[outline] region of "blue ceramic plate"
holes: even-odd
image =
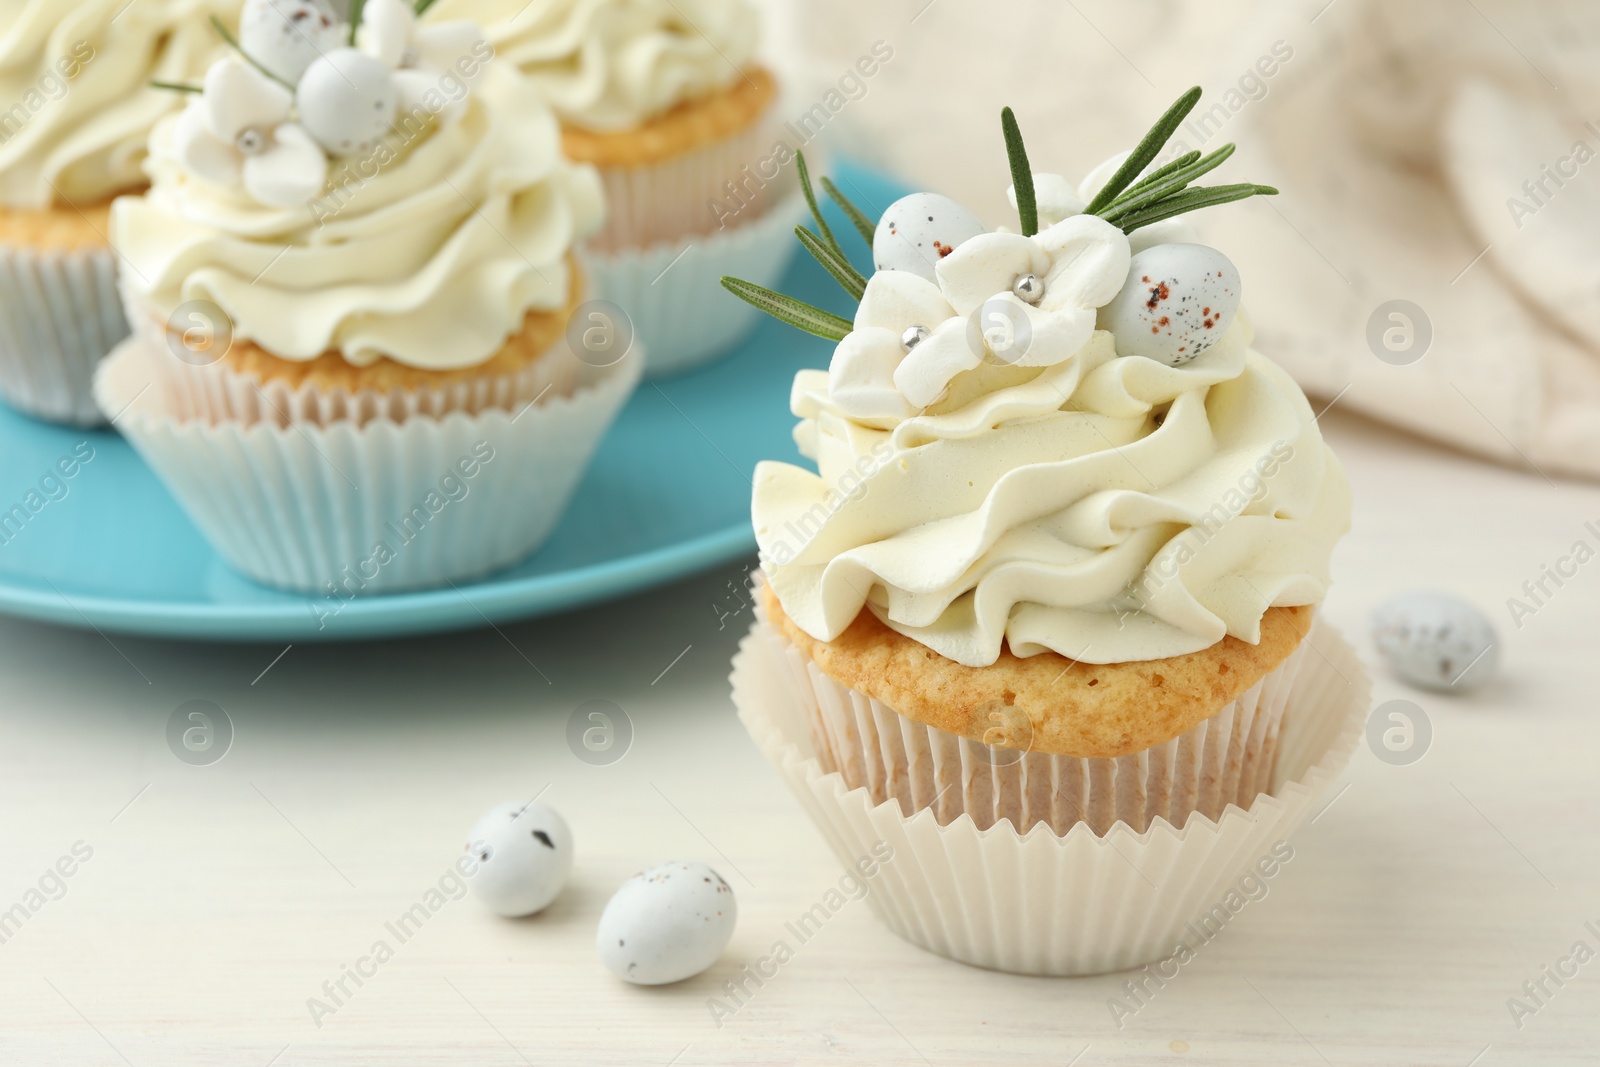
[[[467,587],[359,599],[320,630],[308,598],[261,587],[232,572],[206,543],[159,481],[114,432],[87,433],[36,422],[0,407],[0,517],[20,504],[30,519],[0,526],[0,611],[74,626],[188,638],[310,641],[443,631],[561,611],[650,587],[754,550],[748,509],[753,469],[760,459],[797,459],[787,403],[792,376],[799,368],[825,365],[832,349],[826,344],[766,319],[732,356],[703,371],[642,385],[603,445],[554,537],[537,553],[517,566]],[[783,290],[842,314],[849,301],[810,259],[800,255]],[[875,173],[845,165],[838,169],[841,187],[875,217],[904,191]],[[848,223],[830,211],[830,223],[863,266],[870,259]]]

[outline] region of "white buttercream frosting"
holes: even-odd
[[[560,152],[558,123],[533,86],[503,64],[489,63],[459,119],[399,138],[370,156],[348,158],[333,169],[327,190],[308,205],[280,208],[263,205],[241,189],[202,180],[182,167],[175,149],[177,117],[162,122],[152,138],[149,194],[118,200],[113,209],[113,236],[128,266],[122,280],[134,313],[166,319],[185,301],[209,299],[229,315],[236,335],[284,359],[306,360],[334,350],[359,367],[385,357],[419,368],[441,370],[475,366],[496,354],[530,311],[564,308],[573,283],[568,257],[574,243],[596,230],[603,215],[602,196],[594,169],[565,161]]]
[[[704,96],[735,83],[754,58],[759,36],[759,18],[749,0],[528,0],[440,0],[429,11],[426,19],[472,19],[484,27],[499,54],[518,65],[539,87],[564,122],[598,132],[630,129],[684,101]]]
[[[215,14],[226,24],[237,24],[239,0],[38,0],[5,0],[0,41],[0,201],[10,207],[43,208],[62,202],[89,204],[144,184],[141,163],[150,131],[162,117],[184,106],[182,95],[149,87],[152,80],[191,83],[227,48],[208,20]]]
[[[1130,243],[1115,226],[1074,212],[1087,197],[1058,180],[1039,175],[1035,182],[1050,191],[1049,227],[1035,237],[989,233],[959,245],[936,265],[937,285],[906,272],[880,271],[870,279],[851,332],[838,346],[829,370],[800,372],[791,397],[801,452],[817,464],[817,473],[773,461],[758,466],[752,514],[764,565],[787,614],[814,638],[832,641],[864,610],[949,659],[971,666],[991,665],[1005,644],[1018,657],[1051,651],[1090,663],[1154,660],[1199,651],[1230,635],[1255,643],[1267,607],[1319,603],[1326,590],[1331,549],[1350,524],[1350,491],[1301,391],[1276,365],[1251,349],[1250,321],[1242,311],[1223,339],[1178,368],[1140,357],[1116,358],[1114,336],[1096,328],[1096,312],[1127,283]],[[1030,272],[1044,281],[1044,296],[1033,306],[1012,295],[1013,280]],[[910,326],[924,326],[927,338],[907,351],[901,339]]]

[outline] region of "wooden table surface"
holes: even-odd
[[[714,1022],[707,1002],[840,878],[841,869],[736,721],[725,684],[731,654],[750,617],[729,598],[748,562],[579,614],[493,630],[353,646],[188,645],[0,620],[0,909],[15,908],[0,953],[0,1062],[145,1065],[838,1063],[873,1064],[1559,1065],[1596,1062],[1600,1038],[1600,961],[1570,959],[1576,941],[1600,950],[1600,860],[1594,765],[1600,749],[1600,563],[1588,564],[1517,630],[1504,602],[1600,521],[1600,489],[1483,465],[1334,410],[1323,422],[1356,487],[1356,529],[1339,548],[1327,614],[1371,657],[1363,620],[1383,596],[1420,585],[1448,588],[1481,603],[1504,632],[1505,671],[1491,689],[1467,698],[1414,693],[1375,669],[1377,700],[1408,696],[1427,710],[1434,739],[1419,763],[1389,766],[1363,746],[1315,819],[1292,837],[1295,856],[1249,909],[1120,1028],[1108,1006],[1126,976],[1044,981],[968,969],[898,941],[859,902],[847,905],[731,1017]],[[678,856],[710,861],[737,890],[741,918],[731,946],[711,972],[671,988],[638,989],[613,979],[593,952],[595,922],[611,890],[639,867]],[[542,916],[517,922],[491,917],[470,898],[445,901],[403,944],[385,926],[440,884],[475,816],[495,802],[540,793],[572,823],[579,860],[567,892]],[[181,763],[165,740],[170,714],[190,699],[222,705],[236,729],[230,752],[209,767]],[[579,761],[565,742],[569,715],[590,699],[624,708],[634,735],[624,759],[601,767]],[[325,991],[382,939],[394,952],[336,1004]],[[1577,974],[1553,983],[1544,967]],[[1536,1003],[1522,985],[1545,983]]]

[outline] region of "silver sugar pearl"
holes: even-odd
[[[1017,277],[1012,286],[1012,292],[1021,300],[1031,305],[1037,305],[1044,295],[1044,285],[1042,281],[1037,275],[1030,273]]]
[[[904,349],[908,352],[930,336],[930,332],[926,326],[915,324],[908,327],[901,335],[901,343]]]
[[[259,154],[267,148],[267,139],[265,133],[257,127],[251,127],[243,130],[237,136],[235,143],[236,148],[244,155],[251,156]]]

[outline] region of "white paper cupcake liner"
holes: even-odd
[[[167,407],[149,361],[173,359],[137,337],[119,346],[101,367],[95,382],[95,397],[228,564],[255,581],[316,596],[311,608],[361,595],[435,586],[470,579],[511,564],[533,552],[551,534],[602,438],[639,380],[642,360],[628,358],[609,368],[584,367],[577,391],[514,411],[493,408],[475,415],[453,412],[440,419],[411,411],[403,421],[390,418],[281,426],[270,421],[213,423],[176,417]]]
[[[1039,821],[1024,835],[1003,818],[982,830],[968,813],[942,824],[931,806],[905,816],[897,799],[876,800],[867,787],[850,788],[841,773],[824,771],[812,732],[806,671],[797,676],[773,627],[758,619],[734,660],[733,692],[741,720],[847,866],[885,842],[894,852],[866,900],[874,911],[897,935],[942,956],[991,969],[1038,975],[1081,975],[1131,968],[1172,954],[1190,922],[1210,913],[1242,872],[1290,834],[1348,759],[1359,738],[1369,705],[1370,685],[1353,651],[1329,626],[1317,621],[1284,702],[1270,791],[1257,795],[1247,808],[1227,803],[1217,819],[1197,811],[1179,828],[1159,814],[1142,833],[1119,819],[1100,835],[1082,820],[1061,836]]]
[[[719,279],[728,274],[772,289],[778,285],[799,247],[791,232],[805,210],[803,198],[797,189],[762,216],[713,234],[637,250],[609,253],[588,250],[581,256],[596,297],[614,302],[629,316],[636,334],[648,347],[647,376],[656,377],[684,372],[704,365],[725,354],[755,327],[762,313],[724,290]]]
[[[1116,758],[1079,758],[984,745],[913,720],[831,678],[773,627],[766,628],[775,652],[788,667],[811,728],[813,747],[823,772],[839,772],[848,788],[865,788],[875,804],[894,799],[907,815],[930,808],[938,822],[947,825],[965,812],[981,831],[1006,818],[1023,834],[1040,822],[1062,836],[1082,821],[1101,836],[1119,821],[1142,833],[1158,817],[1180,827],[1197,811],[1215,821],[1230,804],[1246,809],[1258,794],[1271,788],[1282,715],[1307,650],[1305,643],[1243,695],[1185,733],[1150,749]]]
[[[794,164],[780,166],[772,150],[780,140],[787,142],[774,116],[782,113],[778,106],[770,106],[765,116],[740,135],[655,163],[629,167],[602,166],[598,168],[606,199],[606,220],[602,230],[587,241],[592,250],[611,253],[674,242],[681,247],[691,237],[721,232],[759,217],[797,188]],[[724,212],[712,210],[715,203],[723,204]]]
[[[294,388],[283,381],[262,384],[256,376],[238,371],[223,362],[200,365],[186,362],[173,354],[147,362],[155,388],[161,392],[166,412],[178,421],[237,422],[248,426],[261,421],[281,427],[299,422],[322,426],[349,420],[359,427],[379,418],[399,422],[414,417],[442,418],[454,411],[473,416],[492,409],[515,412],[533,402],[569,395],[579,384],[584,365],[562,343],[515,374],[465,380],[446,387],[387,392],[323,390],[306,383]],[[152,321],[138,330],[144,348],[159,355],[169,339],[162,325]],[[641,351],[628,356],[629,361],[643,362]]]
[[[116,255],[109,249],[44,251],[15,246],[0,246],[0,396],[12,407],[39,418],[85,426],[97,425],[103,420],[91,394],[95,367],[129,332],[116,284]]]

